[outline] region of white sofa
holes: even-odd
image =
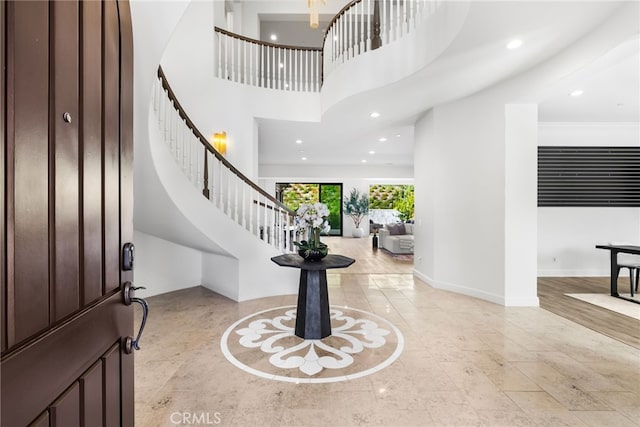
[[[379,230],[379,247],[383,248],[394,254],[413,254],[414,247],[413,224],[405,223],[399,223],[395,224],[388,224]]]

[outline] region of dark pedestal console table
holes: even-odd
[[[272,261],[281,266],[301,269],[297,306],[295,330],[295,335],[304,339],[321,339],[331,335],[331,327],[326,273],[326,269],[346,268],[355,262],[354,259],[344,256],[331,254],[319,261],[307,261],[296,254],[286,254],[270,258]]]

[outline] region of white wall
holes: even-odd
[[[136,286],[145,286],[146,290],[140,291],[140,295],[145,297],[201,285],[202,256],[200,251],[173,243],[168,241],[136,230],[134,233],[135,255],[134,269]]]
[[[525,104],[510,104],[505,106],[505,277],[505,300],[507,305],[530,305],[538,300],[537,295],[536,249],[537,241],[537,168],[538,112],[537,105]]]
[[[418,276],[425,280],[436,276],[435,249],[437,238],[437,230],[435,217],[436,213],[436,201],[439,197],[438,193],[443,186],[439,185],[437,179],[441,162],[441,157],[439,153],[440,145],[435,143],[436,139],[435,111],[429,110],[416,122],[415,129],[416,140],[414,152],[414,156],[421,166],[414,169],[415,188],[414,261],[414,270]]]
[[[640,208],[548,207],[539,207],[538,212],[538,275],[543,276],[609,276],[609,252],[595,249],[596,244],[612,242],[626,242],[640,244]],[[557,123],[547,122],[539,124],[539,145],[544,146],[604,146],[640,146],[640,123]]]
[[[255,180],[259,166],[256,118],[311,122],[328,121],[328,112],[339,103],[352,95],[388,85],[412,74],[429,64],[445,49],[462,26],[468,7],[468,2],[443,3],[429,22],[399,41],[351,60],[325,79],[322,93],[302,93],[259,88],[214,77],[217,57],[213,28],[218,19],[220,2],[206,2],[194,1],[188,7],[174,32],[161,60],[164,71],[182,106],[203,135],[208,138],[215,132],[226,131],[228,136],[227,159],[245,175]],[[298,8],[304,14],[308,13],[305,3],[288,1],[270,2],[250,2],[241,3],[241,31],[244,36],[257,37],[258,13],[291,13],[291,8]],[[336,3],[327,6],[327,12],[340,10]],[[362,76],[355,80],[348,76]]]
[[[166,211],[175,211],[175,222],[164,230],[156,228],[154,234],[162,236],[166,233],[172,234],[170,239],[201,250],[205,254],[207,265],[201,269],[204,276],[202,283],[214,291],[234,300],[239,301],[269,296],[295,293],[297,285],[297,272],[293,269],[282,268],[270,261],[271,257],[282,254],[278,249],[259,239],[217,207],[209,200],[203,197],[199,188],[195,188],[180,168],[165,142],[156,122],[153,110],[149,109],[149,130],[148,134],[150,154],[149,160],[157,172],[157,176],[168,199],[160,206],[155,200],[156,212],[155,216],[163,217]],[[176,230],[185,232],[185,236],[175,235]],[[212,272],[218,275],[217,279],[211,277]],[[234,278],[238,279],[231,283]]]
[[[215,54],[214,16],[218,14],[217,2],[207,2],[195,1],[190,4],[175,30],[163,54],[161,63],[170,84],[182,106],[191,119],[207,139],[217,132],[226,131],[228,139],[226,158],[238,169],[250,179],[256,179],[258,168],[257,134],[256,117],[282,119],[297,121],[318,121],[320,117],[320,98],[318,94],[290,92],[259,88],[214,78]]]
[[[524,112],[510,111],[509,104],[536,104],[550,88],[628,39],[633,31],[637,31],[637,20],[629,16],[629,9],[638,12],[635,7],[617,10],[607,21],[560,54],[520,75],[468,97],[435,107],[416,122],[416,175],[416,219],[415,274],[437,287],[478,297],[505,305],[537,305],[535,269],[535,227],[536,207],[530,202],[537,197],[533,183],[538,178],[532,165],[536,160],[531,136],[536,131],[529,119],[522,121]],[[524,153],[512,144],[519,141],[525,144]],[[530,130],[516,138],[518,127]],[[518,278],[517,265],[525,267]],[[541,224],[545,217],[538,211]],[[518,254],[526,259],[517,261]]]
[[[248,37],[256,39],[260,39],[260,28],[259,15],[294,15],[303,16],[308,15],[309,11],[306,1],[295,0],[257,1],[248,1],[242,0],[242,13],[239,18],[241,21],[240,25],[241,31],[236,31]],[[346,0],[332,0],[324,4],[320,3],[319,10],[320,14],[334,16],[349,2]],[[234,4],[238,4],[237,0]]]
[[[505,279],[505,122],[504,103],[493,93],[485,93],[435,108],[416,123],[416,163],[422,166],[416,169],[415,197],[418,202],[415,214],[417,227],[414,232],[416,244],[414,251],[416,260],[415,273],[435,287],[466,294],[505,305]]]
[[[469,8],[469,1],[456,1],[454,2],[439,2],[435,11],[424,20],[411,32],[398,41],[386,44],[377,49],[360,56],[355,60],[346,61],[335,68],[326,73],[322,93],[324,112],[340,101],[356,94],[363,93],[370,89],[386,86],[406,78],[420,70],[426,69],[449,45],[460,31],[465,21]],[[432,83],[425,78],[421,83],[427,85]],[[448,83],[448,79],[444,79],[443,83],[435,83],[435,85]],[[358,76],[357,80],[350,76]]]

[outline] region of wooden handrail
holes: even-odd
[[[227,36],[241,40],[247,42],[268,47],[305,51],[320,52],[322,55],[322,48],[315,48],[298,46],[294,46],[278,44],[267,42],[260,40],[255,39],[244,36],[228,31],[216,26],[214,30]]]
[[[256,191],[282,209],[293,216],[296,213],[287,207],[275,198],[269,194],[243,174],[236,168],[223,156],[214,148],[198,129],[189,117],[179,102],[168,81],[161,67],[159,65],[157,74],[161,82],[163,89],[167,91],[167,96],[173,104],[180,117],[181,117],[197,139],[200,141],[204,148],[214,155],[219,161],[239,178]]]
[[[326,28],[323,40],[323,46],[324,46],[326,39],[327,35],[328,35],[331,28],[334,24],[341,16],[345,14],[347,10],[348,10],[356,4],[361,2],[363,0],[353,0],[350,2],[341,9],[333,18],[329,23]],[[376,0],[371,0],[374,1]]]

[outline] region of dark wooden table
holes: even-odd
[[[619,272],[619,268],[617,258],[618,253],[624,253],[640,255],[640,246],[624,245],[596,245],[596,248],[608,250],[610,251],[610,291],[612,296],[634,302],[640,304],[640,301],[623,296],[618,293],[617,284]]]
[[[355,260],[346,256],[330,254],[318,261],[307,261],[296,254],[286,254],[270,258],[273,262],[281,266],[301,269],[297,306],[295,330],[295,335],[304,339],[321,339],[331,335],[331,329],[326,270],[328,269],[345,268],[353,264]]]

